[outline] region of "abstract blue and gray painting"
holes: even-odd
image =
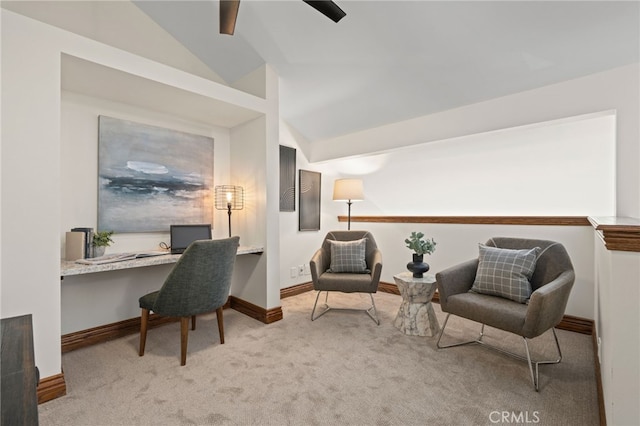
[[[99,116],[98,229],[127,233],[168,231],[171,224],[212,223],[213,205],[213,138],[108,117]]]

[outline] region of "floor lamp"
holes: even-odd
[[[232,210],[242,210],[244,206],[244,198],[243,189],[241,186],[225,185],[215,186],[215,208],[219,210],[227,210],[228,216],[229,237],[231,237],[231,218]]]
[[[361,201],[364,199],[363,194],[363,183],[361,179],[339,179],[334,182],[333,201],[346,201],[348,205],[348,230],[350,230],[351,204],[355,201]]]

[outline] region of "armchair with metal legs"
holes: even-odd
[[[575,278],[573,267],[568,254],[562,244],[554,241],[513,238],[492,238],[486,244],[487,246],[517,250],[539,247],[535,269],[530,281],[532,293],[527,303],[521,303],[502,297],[470,291],[474,282],[479,263],[478,259],[471,260],[440,272],[436,274],[441,308],[447,315],[438,337],[437,344],[438,349],[448,348],[470,344],[478,344],[527,362],[534,389],[539,391],[539,366],[545,364],[556,364],[561,362],[562,356],[555,327],[562,319]],[[480,335],[474,339],[445,345],[441,343],[450,315],[457,316],[481,323]],[[516,334],[523,338],[526,357],[489,344],[484,341],[485,325]],[[533,360],[529,347],[529,340],[541,335],[551,328],[557,351],[557,358],[546,360]]]
[[[372,234],[367,231],[332,231],[327,234],[320,249],[316,251],[310,262],[310,266],[314,290],[318,291],[311,315],[312,321],[332,310],[364,311],[376,324],[380,324],[372,294],[377,292],[381,274],[382,264],[382,255]],[[365,309],[337,308],[328,305],[328,298],[329,292],[358,293],[369,293],[372,305]],[[334,258],[332,263],[332,244],[351,243],[356,244],[364,239],[364,246],[350,251],[343,258],[348,262],[353,261],[360,262],[362,269],[352,272],[347,272],[343,269],[332,270],[332,264],[335,269],[336,259],[336,246],[333,247]],[[323,310],[316,315],[316,309],[322,292],[326,292]],[[348,266],[346,270],[351,270]],[[361,259],[357,258],[362,255]],[[358,256],[354,254],[358,252]]]

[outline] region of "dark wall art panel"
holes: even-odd
[[[291,212],[295,211],[295,191],[296,157],[296,149],[289,147],[280,145],[280,211],[287,212]]]
[[[320,230],[320,212],[321,190],[321,173],[303,170],[299,171],[299,231],[316,231]]]

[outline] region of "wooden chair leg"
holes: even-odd
[[[188,331],[189,317],[180,317],[181,327],[181,366],[186,365],[187,345],[188,341]]]
[[[146,338],[148,326],[149,310],[143,308],[141,314],[140,340],[139,349],[139,356],[143,356],[145,350]]]
[[[191,318],[192,328],[190,329],[195,330],[196,328],[196,317],[194,314]]]
[[[224,345],[224,333],[223,312],[223,307],[221,307],[216,310],[216,313],[218,325],[220,339],[220,343]]]

